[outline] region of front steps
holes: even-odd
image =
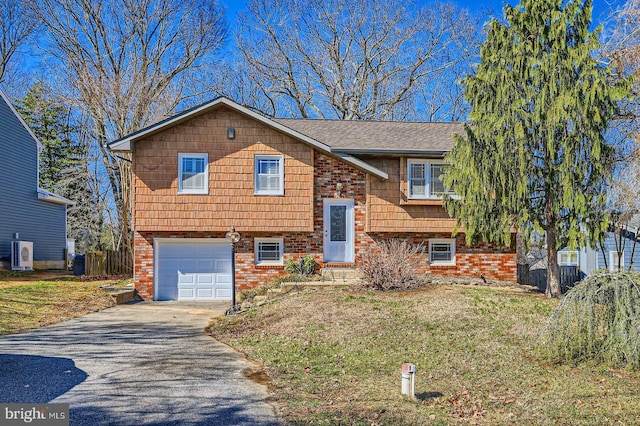
[[[360,281],[361,276],[360,271],[354,268],[322,268],[320,271],[321,281],[341,282],[346,283],[350,283],[352,284]]]
[[[360,281],[360,273],[357,269],[351,268],[322,268],[319,274],[320,276],[318,280],[313,281],[291,282],[283,282],[280,287],[287,290],[295,289],[326,288],[334,288],[349,287],[358,284]]]
[[[272,288],[267,290],[266,294],[254,296],[252,301],[243,301],[240,307],[242,311],[249,309],[252,307],[259,306],[269,301],[280,297],[289,292],[294,290],[347,288],[356,285],[360,282],[360,273],[357,269],[349,268],[321,268],[319,275],[319,279],[314,281],[286,282],[282,282],[279,288]]]

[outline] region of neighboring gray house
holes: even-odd
[[[38,269],[60,269],[65,267],[66,227],[67,209],[74,205],[72,201],[39,188],[38,181],[39,152],[42,146],[19,114],[12,106],[4,93],[0,91],[0,175],[0,244],[0,267],[9,269],[18,262],[24,266],[19,269],[28,269],[32,267]],[[12,259],[12,246],[18,250]],[[23,242],[31,242],[32,246],[27,243],[13,244],[17,240]]]
[[[585,247],[574,250],[563,249],[558,252],[558,261],[561,266],[578,266],[583,274],[587,275],[594,270],[606,268],[610,270],[617,269],[618,263],[618,246],[620,246],[623,255],[620,257],[621,269],[628,270],[630,265],[632,270],[636,271],[640,270],[640,239],[635,245],[634,251],[634,241],[640,237],[638,234],[640,226],[640,215],[634,215],[622,233],[622,240],[619,235],[614,235],[613,231],[608,233],[604,242],[604,248],[600,248],[594,249],[590,247]],[[618,244],[615,243],[617,238]]]

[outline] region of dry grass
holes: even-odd
[[[113,297],[98,287],[107,283],[103,281],[91,282],[81,282],[78,278],[58,273],[34,273],[20,274],[3,272],[0,276],[0,335],[9,334],[45,326],[80,316],[109,307],[114,305]]]
[[[213,325],[212,334],[260,362],[271,379],[273,395],[284,421],[290,424],[358,424],[411,425],[460,423],[489,425],[500,424],[573,425],[640,424],[640,375],[626,371],[552,365],[539,361],[532,348],[538,331],[557,303],[540,295],[506,287],[500,288],[454,286],[433,286],[425,289],[401,293],[383,293],[344,291],[322,291],[293,296],[239,316],[223,318]],[[417,365],[417,403],[400,397],[400,365],[406,361]]]

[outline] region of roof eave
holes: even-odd
[[[52,203],[66,205],[71,206],[75,206],[76,204],[75,202],[59,195],[50,192],[41,188],[38,188],[37,193],[38,199]]]
[[[224,97],[220,97],[210,102],[186,111],[171,118],[164,120],[125,137],[115,141],[109,144],[109,148],[114,151],[132,151],[135,141],[144,138],[178,124],[189,119],[198,114],[222,104],[256,120],[274,129],[284,133],[313,147],[324,152],[341,158],[362,170],[373,174],[383,179],[388,179],[388,174],[370,165],[363,161],[350,156],[334,152],[329,146],[275,121],[263,116]]]

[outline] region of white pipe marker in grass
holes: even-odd
[[[402,395],[406,395],[415,400],[415,387],[416,365],[409,363],[403,363],[402,366],[402,380],[401,391]]]

